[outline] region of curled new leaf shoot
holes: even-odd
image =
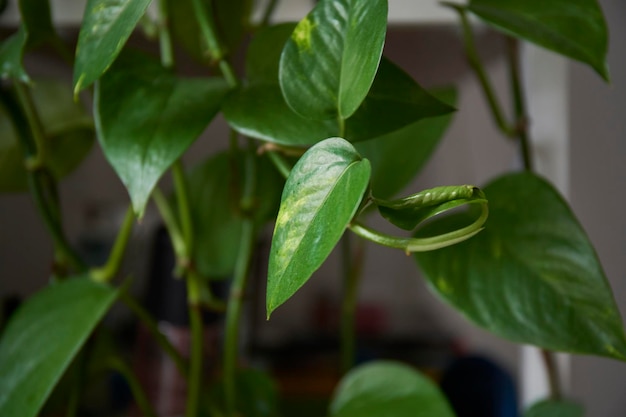
[[[390,201],[373,199],[374,203],[377,204],[382,215],[393,224],[406,230],[412,230],[425,221],[445,212],[467,204],[479,204],[481,210],[480,214],[471,224],[453,231],[430,237],[398,237],[376,231],[358,222],[353,223],[348,227],[356,234],[366,239],[384,246],[401,249],[408,253],[435,250],[459,243],[472,237],[481,231],[488,216],[488,205],[485,195],[478,187],[468,185],[460,186],[446,186],[429,189],[402,199]]]

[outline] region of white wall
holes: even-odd
[[[626,317],[626,218],[625,214],[626,168],[626,24],[626,3],[622,0],[602,0],[602,4],[610,29],[610,42],[609,63],[611,74],[611,84],[607,85],[587,68],[577,64],[570,64],[570,124],[571,138],[570,193],[573,207],[594,244],[613,289],[622,317]],[[626,415],[626,364],[613,360],[588,357],[574,357],[572,364],[572,386],[574,396],[580,398],[587,407],[587,416],[592,417],[614,417]]]

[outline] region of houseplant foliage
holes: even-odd
[[[85,352],[84,345],[115,302],[124,303],[142,319],[188,381],[187,415],[277,415],[277,392],[269,376],[259,371],[238,369],[239,324],[253,247],[265,223],[275,222],[268,272],[267,317],[303,286],[341,240],[349,243],[350,235],[414,254],[433,291],[470,320],[504,338],[553,350],[625,359],[626,340],[609,285],[587,236],[553,186],[533,172],[514,38],[529,41],[591,66],[606,79],[607,30],[597,1],[472,0],[466,5],[444,4],[458,12],[471,67],[478,75],[499,129],[520,143],[526,171],[498,177],[483,189],[470,185],[436,187],[400,197],[396,194],[417,174],[451,121],[456,94],[451,89],[429,92],[382,54],[387,26],[387,0],[322,0],[298,23],[269,25],[276,0],[263,7],[261,21],[251,22],[255,3],[248,0],[192,0],[155,2],[156,16],[146,14],[151,0],[88,0],[76,49],[72,51],[55,32],[47,0],[19,1],[22,18],[19,29],[0,46],[1,94],[0,191],[29,190],[55,245],[51,284],[28,300],[9,321],[0,338],[0,416],[36,416],[73,361]],[[176,272],[187,284],[192,343],[188,361],[175,350],[123,285],[114,284],[133,225],[151,201],[156,205],[168,230],[177,260]],[[86,265],[64,235],[57,184],[81,162],[94,137],[129,193],[129,209],[106,265]],[[347,373],[331,399],[329,416],[451,416],[455,415],[435,384],[407,365],[384,361],[357,367]],[[468,13],[509,36],[514,121],[507,121],[474,48]],[[198,166],[186,171],[180,159],[219,112],[231,126],[230,150],[210,156]],[[202,374],[202,312],[205,308],[225,312],[223,359],[219,379]],[[73,68],[73,86],[32,78],[23,64],[23,56],[44,43],[54,48]],[[343,367],[347,372],[354,364],[354,310],[359,268],[347,265],[341,335]],[[581,408],[561,399],[556,385],[551,398],[527,410],[529,416],[581,415]],[[124,45],[139,24],[158,32],[159,58]],[[203,77],[189,78],[175,71],[174,42],[208,67]],[[144,415],[156,415],[125,361],[112,354],[107,363],[126,376]],[[391,223],[411,233],[388,235],[370,228],[365,221],[376,211]],[[224,301],[211,293],[211,280],[230,279],[230,296]],[[246,44],[244,74],[236,74],[229,59]],[[169,171],[174,179],[174,194],[168,198],[157,184]],[[92,117],[82,108],[80,100],[94,100]],[[76,400],[67,406],[68,415],[76,414]],[[349,245],[344,245],[348,261],[353,255]]]

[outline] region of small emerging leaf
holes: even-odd
[[[608,71],[606,61],[606,57],[608,46],[608,30],[600,6],[596,0],[483,0],[471,0],[467,8],[483,20],[496,28],[516,37],[529,41],[563,55],[590,65],[599,75],[608,80]]]
[[[117,297],[117,291],[107,286],[93,282],[85,278],[76,278],[48,287],[32,297],[18,310],[10,321],[0,340],[0,414],[4,417],[32,417],[36,416],[55,385],[98,323],[102,319]]]
[[[280,84],[287,103],[292,109],[303,117],[319,120],[343,118],[347,119],[356,111],[367,94],[374,79],[382,53],[386,30],[387,18],[387,0],[320,0],[315,7],[304,19],[299,22],[285,46],[280,63]]]
[[[350,143],[340,138],[332,138],[321,142],[308,150],[293,168],[284,188],[271,246],[267,288],[267,311],[268,315],[293,295],[311,276],[321,265],[328,256],[343,234],[347,226],[359,207],[370,178],[370,166],[368,161],[362,159]]]
[[[460,186],[443,186],[425,190],[402,199],[391,201],[375,200],[379,208],[381,215],[395,225],[401,228],[409,231],[413,230],[421,223],[425,220],[452,209],[467,204],[477,203],[486,204],[487,202],[485,195],[479,188],[471,185],[464,185]]]
[[[485,229],[475,237],[463,243],[436,251],[415,255],[433,290],[473,322],[498,335],[516,342],[532,344],[553,350],[626,359],[626,341],[620,315],[614,301],[610,288],[592,245],[566,203],[549,183],[529,173],[519,173],[502,176],[483,189],[489,198],[490,216]],[[431,234],[467,221],[466,215],[450,216],[423,229],[425,233]]]
[[[379,361],[357,367],[351,371],[342,379],[333,396],[330,407],[330,417],[378,417],[382,416],[405,417],[454,417],[454,414],[444,395],[435,384],[416,370],[404,364],[387,361]]]

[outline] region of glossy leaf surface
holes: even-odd
[[[426,377],[408,365],[387,361],[379,361],[360,366],[349,372],[340,383],[335,392],[330,407],[330,416],[335,417],[377,417],[382,416],[405,417],[454,417],[454,414],[445,397],[434,383]]]
[[[279,415],[279,399],[277,386],[268,374],[257,370],[249,369],[241,370],[236,374],[235,384],[237,399],[237,410],[240,415],[250,417],[275,417]],[[223,403],[225,396],[223,384],[218,384],[212,393],[213,403],[225,408]]]
[[[107,158],[128,190],[136,213],[141,214],[152,191],[159,179],[175,160],[179,158],[203,131],[216,114],[222,101],[228,90],[227,84],[221,79],[188,79],[178,78],[160,66],[158,62],[147,56],[136,54],[123,54],[96,86],[95,103],[96,127],[100,143]]]
[[[584,408],[580,405],[572,402],[564,401],[558,401],[544,400],[533,405],[524,413],[524,417],[584,417]]]
[[[287,103],[295,111],[303,117],[320,120],[341,118],[346,119],[356,111],[367,94],[373,81],[382,53],[386,30],[387,16],[387,0],[321,0],[307,16],[299,22],[285,46],[280,63],[280,84]]]
[[[152,0],[88,0],[85,11],[76,49],[76,61],[74,66],[73,81],[75,94],[95,82],[109,68],[116,58]]]
[[[212,278],[227,278],[233,274],[240,244],[240,239],[244,218],[239,207],[239,196],[243,188],[244,169],[245,164],[243,155],[236,161],[240,171],[233,176],[233,167],[227,151],[215,155],[193,169],[189,177],[190,203],[194,221],[196,266],[202,276]],[[256,197],[254,201],[253,213],[257,224],[261,226],[277,213],[284,181],[266,158],[257,158],[257,170],[253,175],[256,180]]]
[[[290,146],[303,147],[314,144],[322,140],[336,135],[339,131],[338,124],[335,120],[316,121],[304,118],[292,111],[285,102],[278,84],[255,84],[230,94],[225,102],[222,110],[228,123],[241,134],[269,142]]]
[[[294,24],[287,23],[270,27],[259,32],[252,41],[248,50],[246,65],[248,84],[229,96],[224,107],[225,116],[231,126],[243,134],[267,141],[289,146],[305,146],[314,144],[326,138],[339,134],[339,125],[336,119],[328,120],[311,120],[297,114],[287,105],[277,84],[280,52],[293,30]],[[389,60],[383,58],[373,85],[366,98],[354,115],[346,121],[346,139],[352,142],[361,141],[398,130],[421,119],[451,112],[453,108],[433,97],[420,87],[415,81]]]
[[[391,198],[409,184],[412,179],[419,173],[432,154],[444,134],[452,119],[452,114],[438,117],[428,118],[412,124],[401,129],[374,139],[356,143],[355,147],[360,154],[369,160],[372,166],[372,174],[371,185],[373,195],[379,198]],[[456,101],[456,92],[452,89],[445,89],[434,95],[452,107]]]
[[[295,25],[291,22],[262,29],[253,39],[248,49],[246,61],[246,75],[248,83],[238,91],[229,95],[223,107],[224,116],[230,125],[242,134],[262,140],[288,146],[307,146],[336,135],[339,130],[337,120],[317,121],[304,118],[293,111],[285,102],[278,84],[278,70],[280,54]]]
[[[503,31],[514,36],[534,43],[551,50],[589,65],[604,78],[608,80],[608,70],[606,64],[606,56],[608,45],[608,38],[607,27],[600,7],[596,0],[549,0],[471,0],[468,6],[469,10],[486,22]]]
[[[33,101],[42,124],[46,148],[46,165],[58,181],[73,171],[82,161],[91,149],[94,138],[93,122],[81,104],[74,102],[70,87],[62,83],[50,80],[34,80],[31,92]],[[27,175],[24,165],[24,157],[20,148],[13,124],[8,115],[0,110],[0,192],[18,192],[27,190]]]
[[[370,176],[370,166],[368,161],[361,158],[350,143],[340,138],[331,138],[319,143],[308,150],[293,168],[283,191],[280,208],[275,227],[270,254],[267,290],[267,309],[268,315],[293,295],[311,276],[322,264],[344,233],[345,229],[357,210],[367,188]]]
[[[85,278],[76,278],[51,286],[31,297],[13,316],[0,340],[0,414],[4,417],[35,417],[63,373],[95,327],[111,306],[117,296],[117,291],[107,286],[95,283]]]
[[[463,243],[437,251],[417,254],[416,257],[433,290],[473,322],[498,335],[516,342],[532,344],[549,349],[584,354],[591,354],[626,359],[626,342],[621,320],[610,289],[592,245],[567,205],[551,185],[541,178],[528,173],[505,175],[484,188],[490,207],[490,217],[485,229],[475,237]],[[467,222],[463,215],[447,218],[426,228],[425,233],[449,228],[459,221]]]

